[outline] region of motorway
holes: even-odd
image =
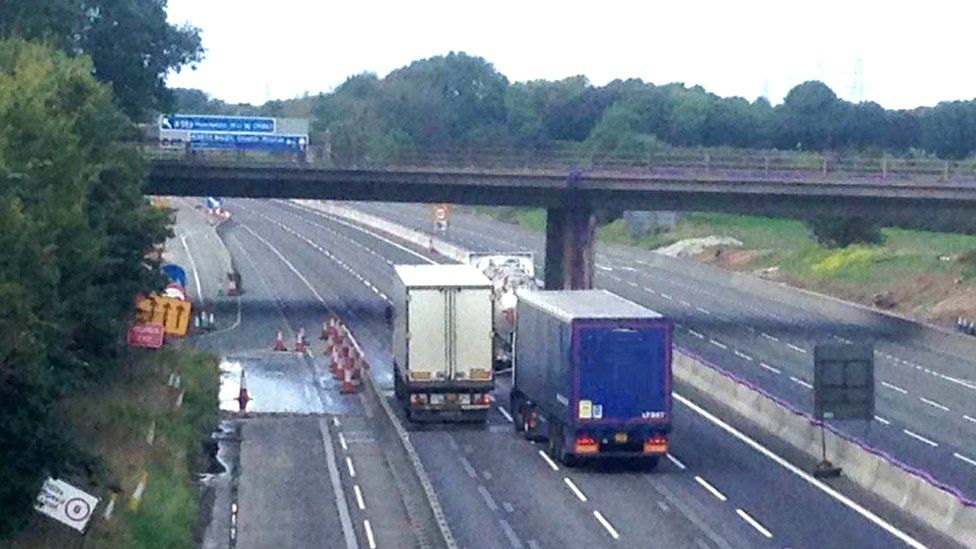
[[[300,423],[270,430],[259,422],[245,421],[240,463],[240,546],[302,547],[304,541],[325,535],[329,546],[339,546],[346,514],[357,546],[395,547],[415,545],[405,524],[408,513],[390,494],[396,491],[389,456],[379,451],[365,405],[352,397],[338,397],[319,356],[301,357],[301,366],[286,366],[266,352],[279,328],[289,337],[301,326],[314,333],[326,311],[336,311],[350,325],[369,356],[377,383],[391,394],[390,335],[383,315],[391,285],[393,264],[443,261],[439,257],[401,245],[370,231],[290,203],[236,199],[226,205],[234,217],[220,229],[245,282],[239,320],[232,312],[206,345],[258,374],[263,383],[279,375],[293,388],[251,386],[256,405],[289,400],[277,392],[302,394],[286,419]],[[566,469],[549,461],[536,445],[515,436],[506,407],[508,382],[502,377],[496,395],[498,404],[487,425],[479,427],[431,426],[411,429],[410,435],[439,498],[452,531],[462,547],[885,547],[916,543],[907,533],[845,499],[822,490],[812,479],[767,456],[729,431],[734,429],[679,398],[674,417],[673,455],[652,472],[616,467]],[[695,299],[690,311],[660,307],[683,326],[678,342],[688,346],[693,319],[700,318],[714,340],[743,354],[756,350],[736,343],[740,327],[716,318],[728,310],[694,313],[696,305],[706,310],[712,303]],[[462,231],[457,215],[451,233],[471,248],[490,249],[503,244],[490,238],[511,238],[503,250],[540,244],[539,236],[504,232],[507,227],[474,217],[470,220],[487,225]],[[639,301],[681,299],[663,277],[653,277]],[[601,263],[600,284],[619,273],[648,276]],[[775,337],[788,323],[766,319],[763,333]],[[389,216],[416,217],[417,208],[385,208]],[[772,345],[785,378],[789,354]],[[911,532],[925,544],[937,544],[930,532]],[[636,299],[628,279],[618,293]],[[250,474],[250,468],[272,467],[272,473]],[[260,538],[252,522],[274,534]],[[339,465],[338,478],[330,464],[329,453]],[[295,482],[291,475],[307,476],[309,482]],[[274,495],[259,494],[269,482]],[[757,332],[749,342],[767,339]],[[290,538],[284,530],[305,532]],[[248,439],[265,441],[249,448]],[[892,412],[890,422],[901,420]]]
[[[673,259],[633,247],[599,245],[595,284],[667,314],[678,322],[675,343],[804,410],[812,410],[813,348],[820,341],[865,341],[875,343],[877,389],[876,416],[872,422],[834,422],[834,426],[957,490],[971,500],[976,500],[976,362],[974,355],[932,346],[869,326],[847,322],[819,312],[825,299],[797,292],[791,302],[758,292],[721,269],[685,260]],[[482,215],[459,213],[452,215],[450,231],[442,237],[470,249],[481,251],[534,251],[540,267],[544,251],[543,235],[525,228],[496,221]],[[421,230],[431,230],[429,205],[358,204],[357,208]]]

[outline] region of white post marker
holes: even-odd
[[[49,478],[45,482],[36,500],[34,508],[39,512],[52,518],[80,532],[84,531],[98,504],[99,499],[63,481]]]

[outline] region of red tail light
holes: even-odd
[[[663,454],[667,452],[669,448],[668,441],[664,435],[656,434],[645,440],[643,447],[643,452],[653,454]]]
[[[575,452],[578,454],[582,454],[595,453],[599,452],[599,442],[591,436],[587,434],[578,434],[575,443]]]
[[[478,400],[478,404],[485,405],[489,405],[492,403],[493,399],[491,394],[481,394]]]

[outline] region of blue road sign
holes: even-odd
[[[218,209],[222,207],[222,199],[215,197],[206,197],[206,204],[208,209],[214,210]]]
[[[184,269],[176,264],[169,263],[161,266],[161,269],[164,274],[173,281],[178,283],[184,287],[187,287],[187,277]]]
[[[272,134],[276,129],[275,119],[266,117],[251,117],[207,115],[165,114],[160,117],[159,121],[161,130],[184,130],[194,132],[227,132],[260,133]]]
[[[191,148],[199,150],[258,150],[270,152],[301,152],[306,150],[308,142],[308,135],[266,134],[219,133],[192,132],[191,137]]]

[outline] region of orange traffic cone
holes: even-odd
[[[239,394],[236,400],[238,401],[239,407],[240,412],[246,412],[246,408],[250,400],[249,394],[246,385],[245,374],[242,369],[240,383]]]
[[[281,352],[288,351],[284,341],[283,336],[281,331],[278,331],[274,344],[273,349],[275,351],[283,351]]]
[[[300,328],[298,333],[296,336],[295,352],[302,353],[307,352],[308,344],[304,328]]]
[[[350,394],[356,392],[356,387],[353,383],[352,378],[352,362],[354,359],[350,358],[350,360],[343,369],[343,380],[340,389],[340,394]]]

